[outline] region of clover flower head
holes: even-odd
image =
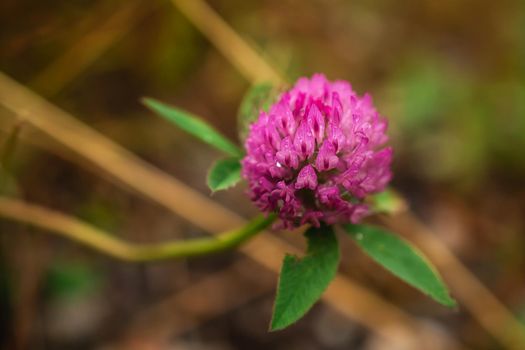
[[[359,97],[346,81],[328,81],[324,75],[316,74],[309,78],[300,78],[290,90],[283,93],[267,112],[261,112],[257,121],[252,124],[245,144],[247,153],[242,162],[242,173],[249,185],[249,196],[261,211],[277,213],[284,228],[292,228],[308,223],[318,227],[321,223],[332,224],[349,222],[356,223],[371,212],[364,200],[367,195],[383,190],[391,178],[392,149],[384,146],[388,139],[386,134],[387,122],[376,110],[369,94]]]

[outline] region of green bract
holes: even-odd
[[[238,111],[238,130],[240,139],[244,140],[248,132],[250,124],[257,120],[261,111],[267,111],[277,95],[276,89],[269,83],[260,83],[252,86],[244,96]]]

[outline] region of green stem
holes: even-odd
[[[214,237],[209,237],[190,240],[157,244],[135,246],[135,258],[140,261],[155,260],[179,257],[190,257],[207,255],[233,248],[239,245],[255,235],[269,226],[275,219],[273,215],[266,217],[259,215],[253,219],[244,226],[240,228],[222,233]]]
[[[0,216],[25,223],[48,230],[53,233],[90,247],[100,252],[125,261],[151,261],[164,259],[192,257],[206,255],[230,249],[239,245],[266,228],[276,219],[275,215],[264,217],[260,215],[250,221],[243,227],[218,234],[216,236],[171,242],[152,244],[141,244],[131,243],[113,236],[89,224],[74,218],[52,210],[34,205],[15,199],[7,197],[0,197]]]

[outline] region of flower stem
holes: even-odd
[[[267,217],[258,216],[251,220],[243,227],[218,234],[214,237],[197,238],[197,239],[148,244],[138,244],[125,241],[107,233],[87,223],[55,211],[24,202],[20,200],[7,197],[0,197],[0,216],[13,220],[24,222],[33,226],[45,229],[53,233],[67,238],[103,253],[122,260],[138,262],[151,261],[174,258],[182,258],[206,255],[223,251],[239,245],[266,228],[275,220],[275,216],[271,215]]]

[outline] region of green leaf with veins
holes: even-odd
[[[379,264],[410,285],[414,287],[443,305],[450,307],[456,307],[456,301],[450,297],[447,287],[439,275],[438,271],[422,253],[405,240],[378,227],[365,225],[350,225],[344,225],[345,230],[351,236],[364,252]]]
[[[319,228],[311,227],[306,231],[305,236],[308,242],[307,254],[302,258],[289,255],[285,256],[281,270],[270,329],[273,331],[282,329],[292,324],[302,317],[314,304],[320,297],[336,274],[340,258],[338,243],[332,227],[328,226],[323,226]]]

